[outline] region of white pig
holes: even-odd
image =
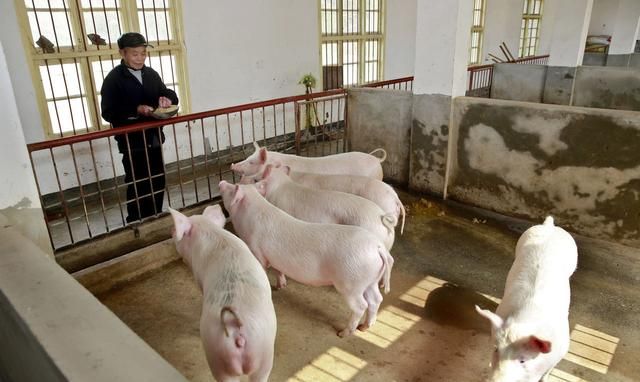
[[[478,313],[488,319],[492,326],[492,336],[496,346],[492,363],[493,372],[490,380],[496,382],[536,382],[542,380],[564,356],[569,348],[569,324],[568,319],[570,300],[570,290],[569,279],[577,265],[577,247],[571,235],[561,228],[554,226],[553,218],[548,216],[542,225],[533,226],[524,232],[517,242],[515,260],[508,274],[503,298],[495,313],[475,307]]]
[[[252,175],[263,171],[265,164],[272,164],[277,162],[287,166],[296,171],[330,174],[360,175],[382,180],[383,174],[381,163],[386,159],[386,151],[380,147],[368,154],[360,152],[350,152],[331,155],[320,157],[305,157],[269,151],[265,148],[260,148],[254,141],[255,152],[243,161],[231,165],[231,169],[241,175]],[[378,159],[375,155],[371,155],[378,151],[382,151],[384,157]]]
[[[359,226],[375,234],[383,243],[389,251],[392,247],[395,237],[395,227],[397,220],[393,214],[386,214],[381,208],[371,201],[355,195],[337,191],[320,190],[304,186],[291,180],[288,175],[289,169],[287,165],[277,168],[270,164],[266,166],[260,181],[254,184],[262,196],[274,205],[292,216],[307,222],[318,223],[329,223]]]
[[[383,299],[377,284],[381,283],[386,294],[390,289],[390,275],[393,264],[393,259],[382,243],[371,233],[359,227],[342,225],[309,223],[296,219],[271,204],[259,194],[255,187],[248,185],[234,185],[222,180],[219,185],[225,207],[229,212],[236,232],[248,245],[252,252],[264,267],[270,266],[280,273],[278,280],[278,287],[283,287],[286,281],[285,275],[303,284],[315,286],[324,286],[333,285],[345,299],[352,312],[348,325],[337,333],[342,337],[352,334],[356,329],[365,330],[375,323],[378,308]],[[358,325],[363,317],[363,323]]]
[[[250,382],[262,382],[267,381],[273,365],[274,347],[276,332],[276,318],[271,296],[271,288],[266,274],[245,243],[237,237],[224,229],[225,218],[219,205],[207,207],[202,215],[188,217],[170,208],[174,223],[174,239],[177,250],[191,270],[203,294],[203,304],[200,325],[200,334],[208,363],[214,377],[218,382],[239,381],[240,375],[249,375]]]
[[[387,214],[393,214],[397,221],[402,213],[402,218],[401,233],[403,233],[405,218],[405,209],[402,202],[393,188],[383,181],[369,177],[357,175],[327,174],[319,174],[294,171],[289,171],[289,177],[295,182],[311,188],[325,190],[339,191],[359,196],[369,200],[375,203]],[[254,175],[244,175],[240,181],[240,184],[247,184],[254,183],[262,179],[262,172]]]

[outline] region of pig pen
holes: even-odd
[[[404,235],[397,234],[392,253],[395,263],[391,277],[391,292],[384,296],[377,323],[367,331],[342,339],[336,336],[336,328],[346,322],[349,312],[341,296],[332,288],[307,287],[291,280],[285,289],[272,292],[278,323],[274,367],[269,381],[483,381],[487,375],[492,350],[489,323],[475,312],[474,304],[494,310],[501,295],[519,235],[533,223],[515,220],[481,210],[402,191],[400,195],[408,211]],[[640,381],[640,282],[639,249],[576,236],[579,250],[578,269],[571,279],[572,297],[570,316],[571,350],[551,374],[550,381]],[[189,269],[179,260],[175,260],[96,296],[136,333],[187,378],[193,381],[212,381],[199,337],[199,324],[202,296]],[[157,256],[151,248],[143,256]],[[269,272],[271,283],[275,285],[275,274]]]

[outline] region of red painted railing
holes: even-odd
[[[134,199],[127,199],[126,190],[133,183],[124,181],[120,156],[111,137],[117,135],[162,128],[166,139],[162,147],[164,172],[151,178],[166,177],[166,186],[159,190],[152,189],[147,196],[163,193],[166,200],[162,205],[177,208],[192,206],[217,197],[219,180],[238,181],[228,165],[243,159],[253,152],[252,142],[256,142],[273,150],[309,156],[321,156],[345,151],[347,122],[346,89],[285,97],[179,116],[168,119],[54,139],[27,145],[53,249],[58,250],[124,227],[127,202],[139,203],[138,190]],[[412,90],[413,76],[369,84],[365,86],[405,90]],[[163,211],[155,211],[155,217]]]

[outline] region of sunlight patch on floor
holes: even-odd
[[[407,302],[422,308],[425,306],[428,295],[434,290],[444,285],[446,281],[430,276],[427,276],[406,292],[400,296],[400,300]]]
[[[420,317],[393,306],[389,306],[379,312],[376,323],[365,332],[356,331],[355,335],[360,338],[382,348],[386,348],[399,338],[403,334],[409,330],[414,324],[420,320]]]
[[[565,357],[566,360],[595,371],[602,374],[606,374],[610,365],[617,346],[619,342],[618,338],[606,334],[580,325],[576,325],[570,336],[571,340],[569,353]]]
[[[547,378],[547,382],[589,382],[581,378],[568,373],[554,368]]]
[[[318,357],[308,365],[302,369],[293,377],[288,379],[288,382],[312,382],[316,381],[331,382],[345,382],[351,380],[367,363],[361,359],[336,347],[332,347],[326,352]]]

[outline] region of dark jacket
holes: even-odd
[[[178,104],[178,98],[174,90],[168,89],[156,71],[146,66],[142,67],[142,85],[122,62],[112,70],[105,78],[101,89],[101,101],[102,117],[112,124],[114,128],[152,120],[154,118],[138,115],[137,110],[138,105],[147,105],[155,108],[158,107],[158,99],[162,96],[169,98],[173,104]],[[161,128],[147,129],[145,133],[147,146],[158,145],[165,140]],[[128,134],[130,149],[142,149],[144,144],[142,132]],[[120,153],[127,152],[127,144],[125,134],[115,136]]]

